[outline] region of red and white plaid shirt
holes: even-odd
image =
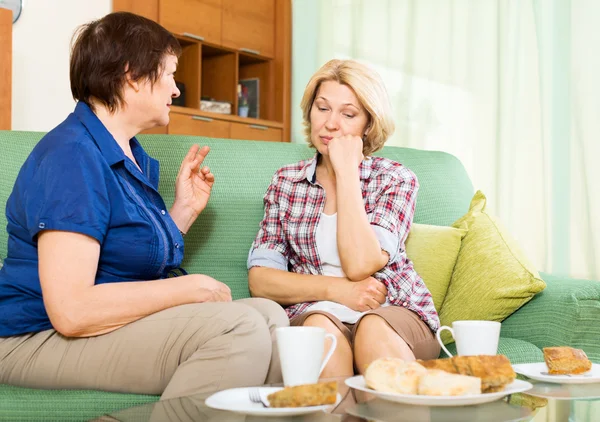
[[[369,157],[360,163],[360,180],[366,213],[383,250],[389,253],[390,258],[386,266],[372,276],[384,283],[388,291],[388,299],[391,305],[402,306],[418,314],[434,332],[440,327],[439,318],[429,291],[406,255],[405,244],[413,219],[419,182],[413,172],[399,163],[385,158]],[[248,260],[248,268],[259,266],[274,268],[301,274],[322,275],[322,265],[317,249],[315,237],[318,224],[325,202],[325,191],[316,181],[316,157],[283,167],[276,172],[264,197],[265,213],[255,240],[252,245]],[[314,302],[303,302],[285,308],[289,318],[302,313]]]

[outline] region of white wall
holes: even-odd
[[[73,109],[75,103],[71,96],[69,78],[69,51],[72,34],[79,25],[101,17],[111,11],[112,0],[61,0],[57,1],[41,0],[26,0],[20,19],[13,25],[13,51],[12,130],[48,131],[61,122]]]

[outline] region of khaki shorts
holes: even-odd
[[[386,322],[407,344],[417,359],[427,360],[438,358],[440,353],[440,346],[435,336],[427,324],[415,313],[402,307],[396,306],[388,306],[369,311],[364,315],[373,314],[383,318]],[[345,336],[350,344],[353,344],[357,328],[363,316],[354,324],[343,323],[336,317],[328,312],[320,311],[309,311],[294,317],[290,321],[290,326],[301,326],[307,317],[314,314],[320,314],[325,316],[330,319]]]

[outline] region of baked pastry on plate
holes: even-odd
[[[581,374],[590,371],[592,367],[592,364],[583,350],[570,347],[543,347],[544,359],[548,368],[548,373],[552,375]]]

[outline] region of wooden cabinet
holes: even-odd
[[[221,44],[221,37],[222,9],[221,0],[160,0],[158,10],[158,22],[173,33],[188,37],[192,39],[218,44]]]
[[[282,142],[282,133],[281,129],[268,127],[268,126],[258,124],[236,123],[231,123],[230,138],[234,139],[249,140],[257,140],[277,142]]]
[[[12,11],[4,8],[0,8],[0,130],[11,130],[12,86]]]
[[[230,133],[230,122],[219,120],[205,116],[181,114],[177,113],[171,113],[170,118],[170,122],[168,126],[168,134],[175,134],[188,135],[203,136],[221,138],[228,138]]]
[[[223,18],[222,41],[223,45],[235,49],[271,58],[274,58],[275,18],[275,0],[256,0],[250,1],[228,0],[223,0]]]
[[[175,79],[185,86],[185,101],[177,107],[168,128],[168,133],[188,134],[274,141],[290,141],[291,55],[291,0],[113,0],[113,10],[136,13],[156,21],[176,35],[183,49]],[[245,118],[238,116],[238,81],[246,79],[258,79],[258,118]],[[231,104],[231,114],[225,115],[201,110],[201,102],[203,98]],[[219,124],[201,119],[195,120],[180,115],[194,115],[205,118],[211,118]],[[220,123],[227,123],[227,129]]]

